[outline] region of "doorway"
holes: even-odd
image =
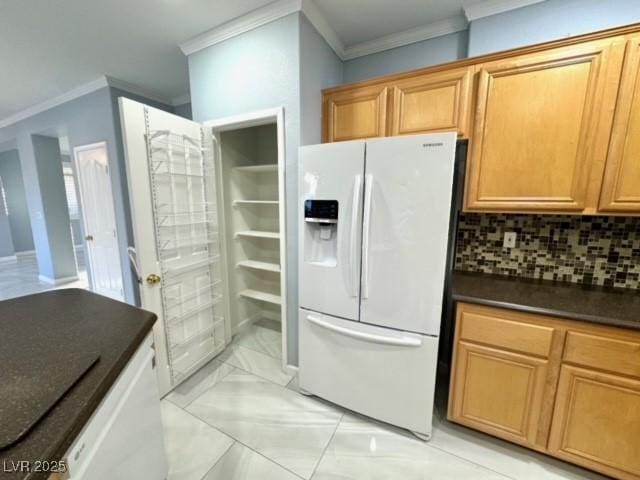
[[[264,355],[277,359],[285,371],[289,372],[287,357],[287,295],[285,191],[284,116],[281,107],[204,123],[212,128],[216,139],[221,171],[221,196],[224,204],[222,210],[225,225],[227,252],[226,260],[229,283],[231,329],[236,347],[257,351],[256,362],[270,362]]]
[[[86,259],[89,266],[91,290],[97,293],[117,300],[124,301],[124,294],[115,216],[114,203],[112,191],[107,148],[106,141],[74,148],[74,156],[85,236],[84,240]]]

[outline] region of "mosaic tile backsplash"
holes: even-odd
[[[497,274],[529,278],[635,289],[640,291],[640,218],[622,217],[492,214],[465,213],[460,216],[456,253],[456,270]],[[517,246],[511,249],[503,248],[503,238],[506,231],[517,232]]]

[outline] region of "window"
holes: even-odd
[[[73,219],[79,218],[79,210],[76,193],[75,182],[72,169],[70,166],[64,166],[63,168],[65,188],[70,218]]]
[[[2,180],[2,177],[0,177],[0,195],[1,195],[4,212],[6,216],[9,216],[9,212],[7,202],[6,194]]]

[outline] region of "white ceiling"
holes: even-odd
[[[26,108],[57,96],[104,75],[114,77],[138,86],[168,101],[188,93],[188,78],[187,61],[178,44],[206,30],[269,3],[273,0],[0,0],[0,120]]]
[[[421,26],[463,14],[463,0],[315,0],[315,4],[328,20],[336,33],[346,47],[398,32]]]
[[[75,89],[81,90],[90,84],[95,85],[106,76],[123,81],[152,97],[171,103],[178,103],[189,93],[187,59],[177,45],[195,41],[196,49],[221,41],[239,32],[245,23],[253,26],[275,19],[274,12],[285,13],[303,9],[341,58],[349,58],[461,29],[466,25],[462,10],[471,19],[470,8],[481,16],[544,0],[277,0],[126,0],[0,0],[0,125],[11,123],[49,105],[51,100]],[[250,12],[245,22],[239,18]]]

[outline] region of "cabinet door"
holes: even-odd
[[[401,81],[393,89],[393,108],[391,134],[395,135],[424,133],[444,131],[457,131],[460,137],[467,137],[472,71],[472,67],[463,68],[427,74]]]
[[[640,146],[640,37],[636,37],[627,43],[620,91],[616,108],[603,185],[600,199],[599,210],[607,212],[617,212],[640,213]]]
[[[640,475],[640,380],[589,370],[563,364],[557,394],[556,403],[549,443],[550,454],[571,462],[576,463],[621,479],[637,479]]]
[[[594,164],[603,163],[611,124],[611,116],[602,106],[614,104],[619,62],[611,61],[613,49],[610,39],[484,64],[480,70],[472,147],[468,167],[465,204],[467,210],[487,211],[546,211],[579,212],[584,209],[590,183],[590,174]]]
[[[545,384],[548,373],[549,360],[531,356],[483,346],[461,341],[456,346],[455,365],[453,375],[451,407],[449,413],[451,420],[514,442],[530,446],[535,445],[545,393]]]
[[[325,120],[325,142],[331,142],[376,137],[385,136],[387,121],[387,94],[388,90],[386,86],[374,85],[330,94],[324,98]]]

